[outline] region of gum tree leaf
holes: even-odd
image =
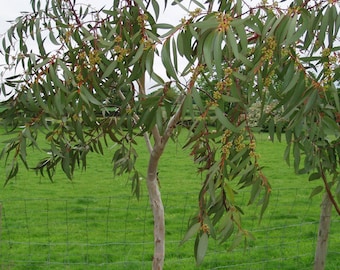
[[[201,228],[201,223],[196,223],[192,225],[188,230],[183,238],[180,243],[180,245],[182,245],[186,242],[192,237],[199,232],[200,226]]]
[[[171,60],[170,45],[170,39],[169,39],[164,42],[161,52],[161,56],[162,62],[163,63],[166,70],[167,74],[169,77],[173,77],[174,79],[178,80],[176,72]]]
[[[322,192],[324,189],[324,187],[322,186],[318,186],[314,188],[311,193],[309,198],[311,198]]]
[[[102,79],[104,79],[110,76],[114,70],[117,66],[117,62],[116,61],[112,61],[109,65],[109,66],[106,67],[104,72],[102,76]]]
[[[215,111],[217,118],[223,126],[223,127],[232,131],[236,133],[239,132],[239,129],[231,123],[227,117],[226,116],[224,112],[218,107],[215,110]]]
[[[314,172],[316,173],[312,173],[309,177],[309,179],[308,177],[309,181],[312,181],[320,179],[321,175],[319,172]]]
[[[237,41],[234,33],[232,30],[232,28],[229,28],[228,32],[227,30],[227,40],[232,49],[232,51],[236,59],[239,59],[239,54]]]
[[[207,233],[203,233],[199,238],[197,248],[196,260],[196,264],[199,265],[203,262],[204,257],[205,257],[208,246],[208,243],[209,237]]]

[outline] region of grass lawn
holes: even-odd
[[[2,215],[0,231],[0,269],[150,269],[153,251],[152,220],[146,189],[144,184],[140,202],[131,196],[131,188],[127,176],[113,178],[111,158],[115,148],[111,146],[103,157],[96,154],[89,155],[87,171],[76,171],[73,182],[69,181],[59,169],[56,174],[54,183],[22,168],[17,177],[4,188],[0,188],[0,201],[2,205]],[[258,148],[265,173],[271,183],[273,190],[270,204],[261,223],[258,222],[260,208],[255,205],[246,207],[250,190],[240,190],[239,202],[245,212],[243,220],[244,227],[253,232],[257,239],[245,249],[241,247],[231,251],[227,251],[232,241],[219,245],[211,239],[208,253],[202,266],[196,268],[193,253],[194,239],[179,247],[179,243],[185,232],[190,215],[195,214],[199,189],[202,181],[188,155],[188,151],[183,151],[181,147],[184,141],[169,144],[160,163],[159,175],[161,182],[161,188],[166,214],[166,254],[165,269],[311,269],[316,241],[321,194],[309,199],[310,191],[320,182],[309,182],[306,175],[295,175],[283,160],[284,144],[269,142],[266,134],[258,134]],[[326,269],[337,269],[340,264],[340,219],[334,212],[330,235],[329,249]],[[147,164],[147,151],[142,143],[138,163],[138,167],[145,171]],[[45,154],[36,150],[29,153],[35,162]],[[0,179],[4,182],[5,170],[2,159],[0,169]]]

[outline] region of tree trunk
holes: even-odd
[[[154,149],[150,156],[147,178],[147,185],[151,207],[153,212],[154,222],[154,252],[152,268],[154,270],[161,270],[163,269],[165,253],[165,223],[163,202],[162,201],[158,183],[158,178],[157,173],[158,163],[161,153]]]
[[[331,216],[332,204],[330,199],[327,193],[325,193],[323,199],[321,206],[321,210],[319,226],[317,244],[315,255],[314,266],[314,270],[321,270],[325,269],[326,258],[327,254],[328,242],[328,235],[330,227]]]

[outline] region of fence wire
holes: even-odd
[[[147,196],[143,196],[138,202],[134,197],[117,196],[107,197],[87,197],[51,199],[47,198],[26,199],[22,198],[10,199],[1,201],[0,214],[0,269],[150,269],[153,253],[153,221]],[[228,252],[232,240],[222,244],[211,239],[208,253],[202,266],[196,267],[193,253],[194,239],[180,247],[179,243],[186,231],[189,217],[197,210],[197,193],[163,194],[166,216],[166,252],[165,269],[311,269],[313,263],[318,227],[320,200],[308,200],[310,192],[303,189],[279,189],[273,194],[271,204],[259,225],[259,207],[254,206],[245,208],[246,214],[243,219],[244,227],[252,232],[256,237],[256,241]],[[340,218],[334,214],[332,220],[326,269],[337,269],[340,264]],[[247,203],[245,193],[243,205]],[[181,196],[181,204],[177,201]]]

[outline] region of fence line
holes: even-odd
[[[31,199],[17,198],[0,201],[0,269],[58,269],[62,266],[69,269],[150,269],[153,250],[153,241],[152,232],[153,222],[147,196],[143,196],[139,202],[133,197],[113,196],[109,197],[83,197],[58,199],[40,198]],[[309,191],[302,189],[279,189],[276,193],[261,223],[258,225],[259,207],[246,208],[246,214],[243,220],[244,226],[255,234],[257,240],[246,248],[240,248],[227,252],[230,242],[220,245],[215,241],[211,240],[208,254],[201,269],[310,269],[313,261],[318,228],[319,200],[308,200]],[[196,269],[193,254],[194,238],[181,247],[179,243],[187,228],[187,222],[190,215],[195,213],[197,193],[188,193],[182,194],[163,194],[166,217],[166,252],[165,269]],[[327,269],[336,269],[340,263],[339,255],[340,249],[340,219],[334,215],[332,221],[327,265]],[[178,204],[179,196],[184,204]],[[245,193],[243,205],[247,203]]]

